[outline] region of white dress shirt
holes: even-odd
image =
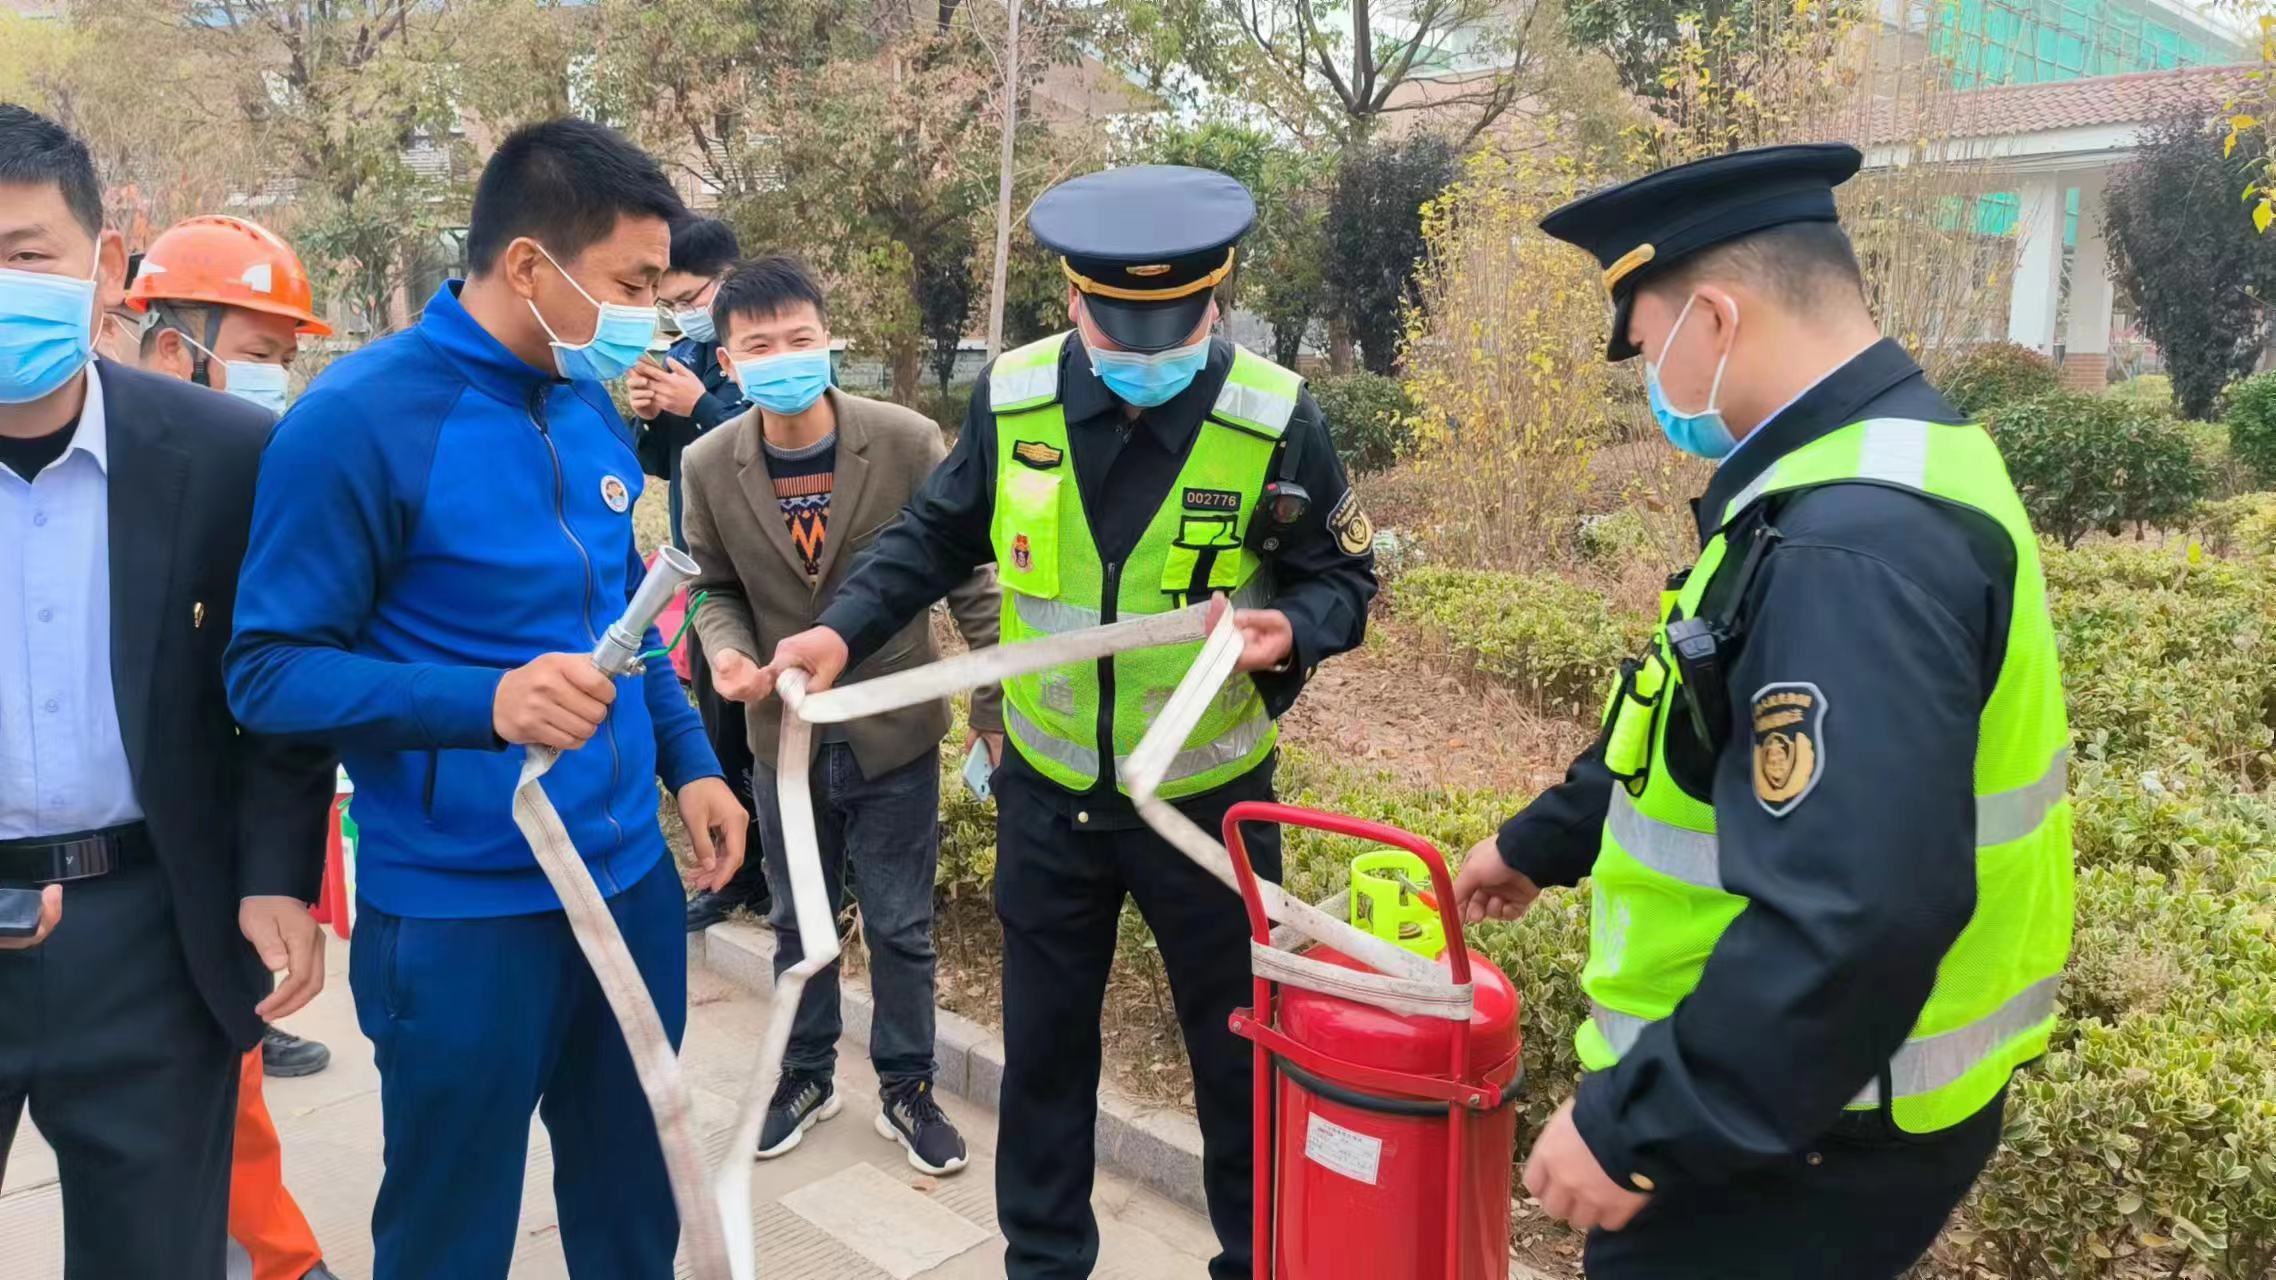
[[[106,419],[99,374],[92,363],[86,370],[85,402],[70,447],[29,481],[0,466],[0,840],[58,836],[140,820],[112,686]]]

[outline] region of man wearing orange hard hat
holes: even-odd
[[[301,334],[326,335],[332,331],[314,312],[311,282],[297,254],[281,237],[251,221],[219,215],[190,218],[163,232],[140,257],[124,302],[130,314],[140,316],[139,349],[131,362],[148,372],[165,374],[237,396],[280,414],[285,408],[287,377]],[[332,1280],[307,1219],[283,1185],[280,1143],[260,1086],[264,1075],[305,1076],[325,1069],[331,1057],[327,1047],[265,1024],[262,1042],[242,1061],[229,1199],[230,1276],[264,1280]]]
[[[208,215],[187,219],[164,232],[149,247],[126,295],[126,307],[144,316],[138,365],[148,371],[165,373],[233,394],[281,414],[285,406],[288,375],[301,335],[326,336],[333,330],[316,314],[310,278],[292,247],[270,230],[236,216]]]

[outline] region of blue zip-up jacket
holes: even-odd
[[[630,509],[643,484],[627,427],[599,383],[563,381],[529,366],[480,327],[461,305],[455,280],[435,294],[420,323],[329,366],[284,417],[264,455],[227,666],[230,702],[241,724],[255,733],[318,739],[336,747],[356,786],[358,894],[384,913],[425,918],[490,917],[558,910],[560,905],[512,818],[512,796],[525,753],[494,736],[493,701],[503,674],[547,652],[590,652],[642,576]],[[654,662],[645,676],[622,679],[607,721],[584,747],[564,754],[542,783],[605,896],[636,883],[666,852],[657,817],[657,777],[673,790],[721,771],[669,664]]]

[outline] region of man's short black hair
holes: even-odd
[[[733,229],[720,219],[705,217],[691,217],[674,224],[671,235],[670,270],[705,277],[718,276],[732,267],[741,256],[740,246]]]
[[[58,189],[73,216],[91,236],[100,235],[104,221],[101,188],[86,144],[51,119],[12,103],[0,103],[0,185],[52,186]]]
[[[818,319],[827,324],[827,311],[823,293],[805,265],[797,258],[781,254],[769,254],[747,261],[729,275],[716,292],[712,306],[713,325],[723,343],[730,336],[730,320],[738,315],[761,319],[774,317],[802,302],[812,305]]]
[[[1782,224],[1714,247],[1676,265],[1644,287],[1684,293],[1705,281],[1739,279],[1766,287],[1797,313],[1813,314],[1832,302],[1863,302],[1863,275],[1850,239],[1837,221],[1807,221]]]
[[[563,118],[527,126],[509,135],[486,164],[475,191],[467,239],[468,264],[475,274],[487,273],[507,245],[518,237],[532,237],[564,263],[613,232],[621,216],[654,216],[674,223],[686,216],[684,205],[654,159],[612,128],[582,120]]]

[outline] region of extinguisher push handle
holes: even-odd
[[[1345,836],[1409,852],[1419,858],[1427,868],[1432,888],[1431,900],[1425,903],[1438,912],[1448,943],[1448,957],[1453,983],[1464,986],[1471,982],[1470,957],[1459,914],[1454,908],[1452,878],[1443,855],[1429,840],[1383,823],[1271,801],[1241,801],[1228,808],[1223,820],[1223,840],[1233,863],[1255,937],[1262,942],[1270,939],[1270,924],[1255,884],[1256,877],[1241,835],[1241,823],[1263,822]]]

